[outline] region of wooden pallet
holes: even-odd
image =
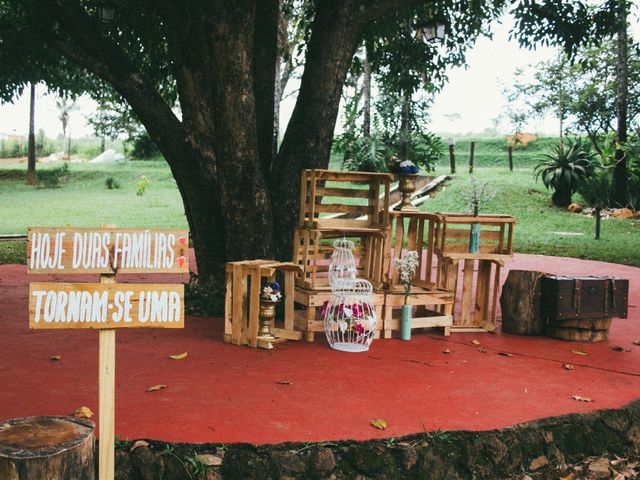
[[[516,221],[514,217],[507,215],[481,215],[475,216],[457,213],[436,213],[434,252],[437,256],[451,253],[460,254],[468,254],[470,259],[473,254],[468,253],[471,225],[476,223],[480,225],[480,240],[479,253],[501,255],[510,258],[513,254],[513,233]]]
[[[302,268],[302,273],[297,280],[297,285],[308,290],[330,290],[328,272],[333,250],[332,244],[335,239],[344,238],[354,241],[356,246],[353,251],[357,268],[356,277],[370,281],[374,289],[378,289],[383,286],[385,269],[389,262],[388,249],[389,229],[351,229],[347,230],[331,229],[311,229],[304,227],[297,227],[294,233],[293,262]]]
[[[301,340],[301,333],[294,330],[294,297],[295,277],[302,270],[298,265],[288,262],[278,262],[271,260],[249,260],[247,261],[230,262],[226,264],[226,284],[225,307],[224,342],[240,345],[245,345],[269,349],[273,347],[273,343],[289,340]],[[277,271],[284,275],[283,287],[284,319],[284,328],[273,328],[272,331],[277,340],[275,342],[262,339],[258,336],[258,326],[261,287],[263,279],[267,278],[271,282],[275,281]]]
[[[308,342],[313,342],[316,333],[322,332],[324,335],[324,319],[318,314],[324,302],[330,300],[332,296],[332,291],[319,291],[306,289],[296,286],[294,296],[296,309],[294,315],[295,327],[304,333],[305,337]],[[372,303],[376,310],[377,324],[374,338],[380,338],[380,333],[383,321],[384,293],[374,292],[372,296]]]

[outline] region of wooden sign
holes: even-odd
[[[105,329],[143,327],[166,328],[184,328],[184,286],[180,284],[126,284],[104,283],[99,284],[83,283],[31,283],[29,297],[29,327],[33,329],[69,329],[82,328]]]
[[[27,239],[27,273],[57,274],[70,273],[189,273],[188,231],[175,229],[80,228],[29,228]]]

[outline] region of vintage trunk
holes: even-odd
[[[611,317],[627,318],[628,280],[614,277],[574,276],[546,275],[542,280],[542,304],[543,314],[549,323],[570,319],[612,318]]]

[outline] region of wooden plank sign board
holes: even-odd
[[[29,297],[29,327],[33,329],[67,329],[82,328],[105,329],[141,327],[168,328],[184,328],[184,286],[180,284],[126,284],[104,283],[100,284],[84,283],[31,283]]]
[[[189,273],[188,231],[176,229],[81,228],[29,228],[27,239],[27,271],[32,274],[75,273]]]

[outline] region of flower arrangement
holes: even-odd
[[[282,299],[282,295],[280,290],[280,286],[278,282],[273,282],[262,287],[260,296],[261,300],[264,300],[272,302],[277,302]]]
[[[418,173],[418,167],[410,160],[403,160],[393,155],[389,160],[388,164],[388,168],[390,172],[398,175],[409,175]]]
[[[341,303],[331,310],[331,320],[338,323],[338,327],[342,333],[349,331],[353,331],[358,335],[364,334],[366,329],[373,329],[375,326],[375,320],[367,305],[358,303],[348,304]],[[328,300],[323,303],[319,313],[321,317],[325,318],[329,307],[330,301]]]
[[[467,212],[472,214],[474,216],[478,216],[481,208],[487,205],[487,203],[493,199],[496,194],[495,190],[490,189],[488,183],[479,184],[475,177],[470,177],[470,187],[461,193],[462,198],[467,202]]]
[[[417,251],[408,251],[404,259],[398,258],[394,258],[394,267],[398,269],[400,280],[404,286],[405,294],[404,303],[408,305],[408,300],[411,290],[412,281],[419,263],[419,259]]]

